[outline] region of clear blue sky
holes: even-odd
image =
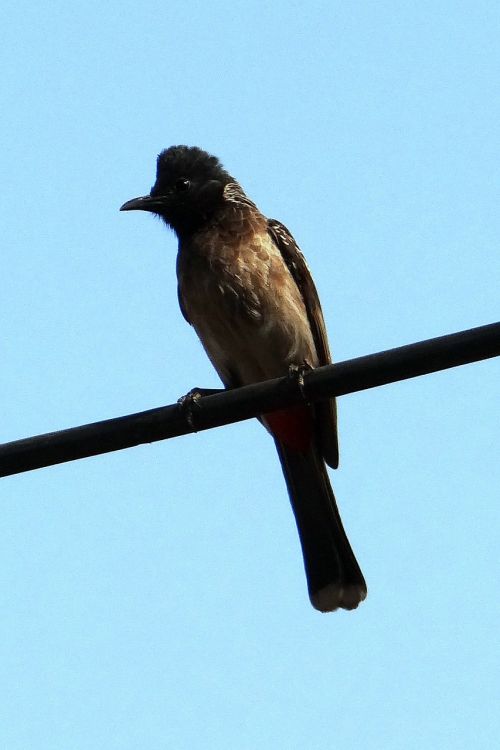
[[[165,146],[183,142],[215,152],[265,213],[288,224],[306,255],[320,291],[334,356],[340,360],[498,320],[499,316],[500,7],[497,1],[343,2],[71,2],[7,2],[3,9],[1,57],[2,225],[0,439],[6,441],[170,403],[193,386],[218,386],[217,378],[176,304],[174,236],[148,215],[118,213],[123,201],[148,191],[154,180],[155,156]],[[397,750],[493,748],[498,737],[498,574],[500,363],[497,359],[343,398],[340,404],[341,469],[332,476],[346,526],[368,581],[369,597],[357,612],[320,615],[308,604],[298,540],[272,441],[256,421],[4,479],[0,485],[0,746],[6,750],[289,749]]]

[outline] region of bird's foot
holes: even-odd
[[[309,371],[313,369],[306,361],[301,364],[293,364],[289,365],[288,372],[288,378],[296,384],[303,398],[304,402],[308,403],[308,400],[305,391],[304,374]]]
[[[195,420],[195,414],[196,408],[199,408],[199,402],[203,397],[219,393],[222,389],[212,389],[195,387],[186,394],[180,397],[177,402],[184,413],[187,422],[192,431],[196,431]]]

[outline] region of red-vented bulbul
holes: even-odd
[[[126,202],[120,210],[144,210],[156,214],[175,231],[179,241],[177,262],[178,294],[182,313],[196,331],[213,365],[227,389],[285,375],[294,367],[314,367],[331,362],[323,316],[317,292],[304,258],[291,234],[280,222],[265,217],[215,157],[196,147],[174,146],[162,152],[157,160],[157,179],[149,195]],[[324,462],[334,468],[338,467],[338,452],[335,399],[311,406],[303,405],[263,415],[261,420],[274,437],[283,470],[301,542],[310,599],[315,608],[324,612],[339,608],[354,609],[366,596],[366,584],[344,530]]]

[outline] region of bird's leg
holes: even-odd
[[[180,397],[177,402],[182,410],[185,414],[186,420],[190,428],[195,432],[194,416],[195,408],[199,406],[199,402],[203,397],[222,392],[225,389],[214,389],[194,387],[186,394]]]

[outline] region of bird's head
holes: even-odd
[[[224,169],[217,158],[196,147],[180,146],[173,146],[160,153],[157,162],[157,177],[149,195],[132,199],[121,206],[120,211],[143,210],[151,212],[159,216],[179,234],[195,230],[211,219],[223,203],[223,193],[225,186],[235,181]]]

